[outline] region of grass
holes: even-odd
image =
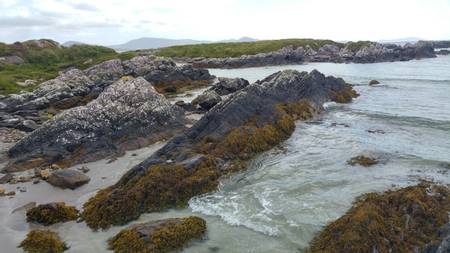
[[[329,40],[299,39],[283,39],[281,40],[267,40],[252,42],[228,43],[214,43],[191,45],[173,46],[160,49],[156,52],[157,55],[167,57],[197,57],[214,58],[237,57],[244,55],[253,55],[259,53],[265,53],[275,51],[287,46],[291,45],[296,47],[309,45],[316,50],[326,44],[331,44],[341,46],[345,45],[340,43]]]
[[[105,47],[88,45],[76,45],[69,47],[57,47],[50,43],[44,48],[37,48],[29,43],[25,42],[23,43],[17,43],[9,45],[0,43],[0,56],[8,56],[15,55],[24,59],[26,63],[19,65],[0,65],[0,94],[7,94],[18,93],[22,91],[32,91],[37,85],[26,87],[20,87],[16,82],[22,82],[29,79],[35,80],[39,83],[56,77],[59,71],[72,67],[84,69],[104,61],[117,58],[124,60],[129,59],[136,55],[134,52],[118,53],[111,49]]]

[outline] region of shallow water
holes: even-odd
[[[250,170],[223,181],[219,191],[192,199],[188,209],[143,215],[137,222],[195,214],[205,218],[208,224],[208,234],[206,240],[194,243],[182,252],[196,253],[209,252],[302,252],[315,233],[345,212],[357,196],[367,192],[384,190],[414,184],[423,178],[450,184],[450,170],[443,164],[450,161],[450,56],[442,56],[437,58],[406,62],[367,64],[337,64],[325,63],[230,70],[210,70],[215,76],[242,77],[254,82],[282,69],[312,70],[317,69],[325,74],[338,76],[355,85],[361,96],[352,103],[347,105],[327,104],[325,113],[315,121],[298,123],[296,130],[291,138],[278,147],[257,157],[252,163]],[[74,191],[56,189],[43,182],[38,185],[27,184],[28,192],[19,194],[13,199],[0,198],[0,252],[21,252],[15,247],[24,237],[29,228],[22,213],[10,214],[13,209],[30,201],[44,202],[60,200],[79,206],[100,188],[113,183],[129,168],[151,154],[161,144],[130,153],[111,164],[101,161],[89,164],[92,182]],[[124,227],[116,227],[105,232],[92,233],[83,223],[70,222],[65,224],[52,226],[71,247],[68,252],[107,252],[105,241]],[[382,162],[372,167],[348,166],[345,161],[358,154],[366,154],[378,157]],[[370,79],[378,79],[382,84],[374,87],[367,86]],[[385,133],[370,133],[366,130],[381,130]],[[135,152],[139,156],[130,156]]]

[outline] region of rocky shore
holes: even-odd
[[[425,42],[418,42],[414,44],[407,44],[403,46],[392,44],[383,44],[375,42],[365,42],[363,43],[348,43],[341,45],[327,44],[315,50],[309,46],[301,47],[288,46],[273,52],[250,55],[245,55],[234,58],[205,58],[181,59],[181,60],[192,64],[197,67],[210,68],[237,68],[276,65],[291,64],[297,64],[309,62],[360,63],[390,62],[395,61],[406,61],[414,59],[429,58],[436,57],[434,50],[433,43]]]
[[[8,127],[30,132],[36,129],[45,122],[53,117],[60,112],[75,107],[85,105],[96,98],[109,86],[124,76],[141,77],[155,86],[170,86],[181,82],[185,85],[189,85],[193,83],[200,82],[204,85],[209,83],[213,78],[207,70],[194,68],[190,65],[177,66],[173,61],[167,59],[150,56],[138,56],[126,61],[114,60],[110,60],[84,70],[72,69],[65,72],[56,78],[40,84],[38,88],[32,92],[11,95],[9,96],[0,96],[0,127]]]

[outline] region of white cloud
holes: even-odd
[[[0,41],[8,42],[36,38],[52,38],[59,41],[72,40],[103,44],[113,44],[144,36],[151,37],[183,38],[217,40],[247,36],[263,39],[291,38],[295,37],[324,38],[339,40],[372,40],[408,37],[419,37],[427,39],[450,39],[450,1],[446,0],[339,0],[242,0],[215,1],[207,0],[153,0],[149,1],[129,0],[103,0],[93,1],[81,0],[77,1],[61,0],[0,0]]]

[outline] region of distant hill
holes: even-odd
[[[142,38],[136,39],[130,41],[123,44],[108,46],[118,51],[128,51],[146,49],[151,49],[171,46],[180,45],[186,45],[195,44],[208,43],[208,41],[204,41],[185,39],[173,39],[157,38],[146,37]]]
[[[213,43],[213,41],[200,40],[182,39],[171,39],[161,38],[146,37],[142,38],[136,39],[130,41],[123,44],[107,46],[114,49],[118,51],[129,51],[147,49],[163,48],[166,47],[182,45],[191,45],[198,44]],[[223,43],[240,42],[253,42],[258,40],[248,37],[243,37],[238,39],[232,39],[217,41]]]
[[[63,44],[60,44],[65,47],[69,47],[75,45],[87,45],[87,43],[85,43],[77,41],[66,41],[68,42],[64,42]]]

